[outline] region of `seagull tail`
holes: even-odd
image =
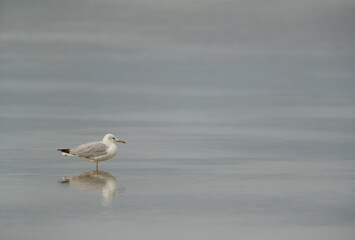
[[[61,153],[65,156],[70,156],[71,154],[70,153],[70,149],[57,149],[57,151],[63,152]]]

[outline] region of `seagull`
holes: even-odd
[[[87,161],[96,162],[96,171],[98,171],[98,162],[107,160],[112,158],[117,152],[117,147],[115,142],[126,143],[125,141],[117,139],[113,134],[106,134],[102,141],[91,142],[84,144],[78,146],[73,148],[67,149],[56,149],[59,151],[65,156],[75,156]]]

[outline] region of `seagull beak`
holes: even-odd
[[[117,142],[124,143],[125,145],[126,142],[122,140],[117,140]]]

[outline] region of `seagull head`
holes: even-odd
[[[126,142],[117,138],[112,134],[106,134],[103,139],[103,142],[108,143],[116,143],[114,142],[126,143]]]

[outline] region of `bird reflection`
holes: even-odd
[[[60,180],[60,183],[65,183],[72,184],[79,187],[83,189],[89,190],[100,191],[102,192],[103,200],[103,205],[105,206],[111,202],[113,198],[116,194],[118,195],[124,193],[124,187],[117,187],[117,179],[107,172],[101,171],[91,171],[89,172],[85,172],[77,176],[69,177],[65,177]]]

